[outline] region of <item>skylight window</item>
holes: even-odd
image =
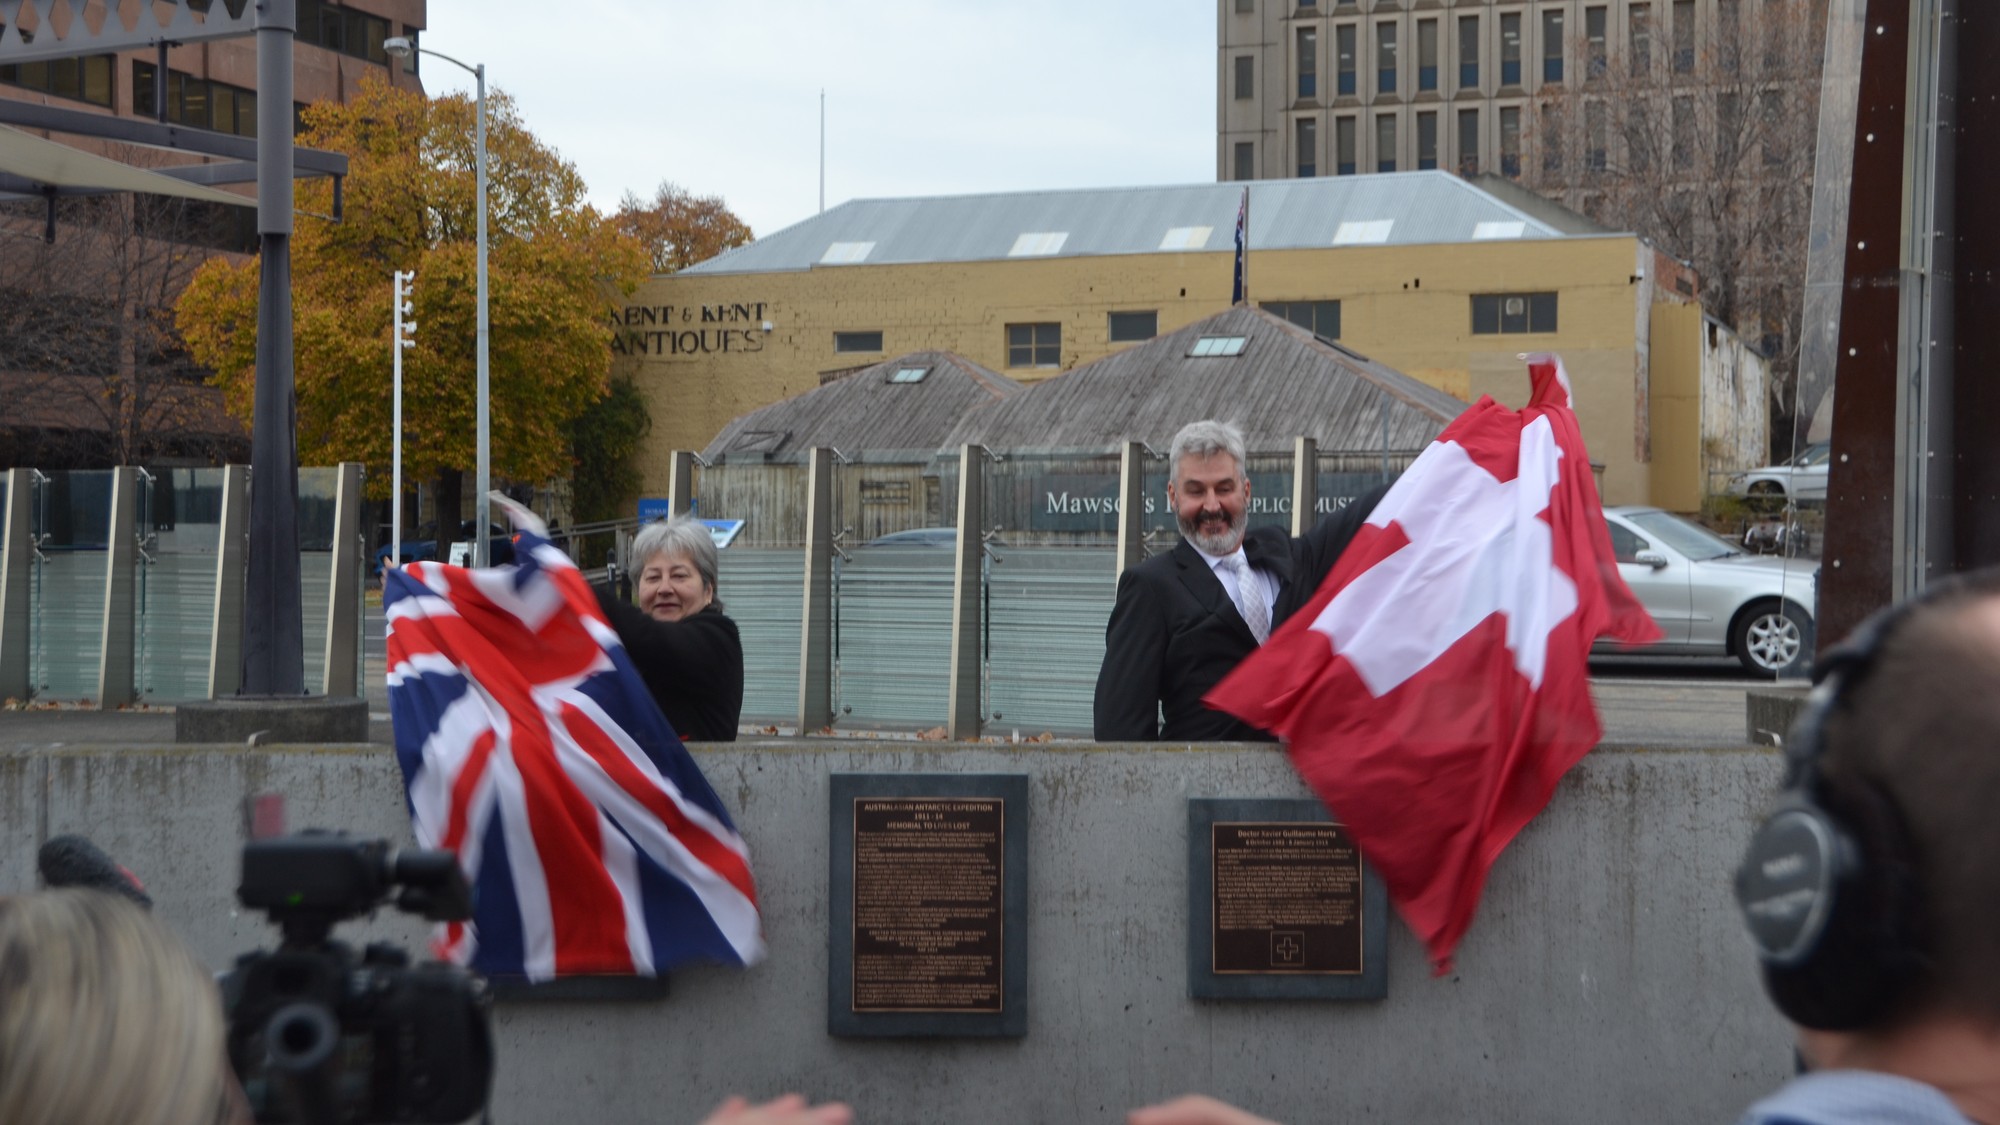
[[[901,367],[892,372],[886,381],[893,384],[913,384],[922,382],[929,372],[930,367]]]
[[[1204,336],[1199,338],[1188,353],[1188,357],[1231,357],[1241,355],[1247,344],[1247,336]]]
[[[821,264],[854,264],[864,262],[869,256],[877,244],[872,241],[865,242],[837,242],[831,243],[821,259]]]
[[[1394,225],[1394,220],[1341,222],[1332,241],[1333,246],[1387,243]]]
[[[1204,249],[1213,230],[1211,226],[1174,227],[1167,231],[1159,246],[1160,251],[1188,251]]]
[[[1475,240],[1517,239],[1523,237],[1525,230],[1525,222],[1517,221],[1484,221],[1476,224],[1472,237]]]
[[[1009,251],[1009,257],[1040,256],[1053,255],[1059,253],[1067,238],[1068,232],[1032,232],[1020,234]]]

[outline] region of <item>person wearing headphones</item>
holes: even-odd
[[[1989,570],[1937,582],[1915,599],[1877,614],[1819,662],[1817,688],[1786,744],[1787,780],[1777,806],[1754,834],[1737,877],[1737,896],[1773,1003],[1797,1028],[1805,1074],[1749,1110],[1743,1125],[1836,1125],[1874,1120],[1926,1125],[2000,1123],[2000,833],[2000,571]]]
[[[2000,778],[2000,568],[1934,582],[1921,596],[1877,613],[1816,664],[1816,690],[1786,742],[1787,774],[1776,806],[1754,832],[1736,877],[1736,894],[1772,1003],[1796,1026],[1803,1074],[1749,1109],[1738,1125],[2000,1125]],[[1273,1125],[1206,1096],[1192,1096],[1130,1112],[1128,1125]]]

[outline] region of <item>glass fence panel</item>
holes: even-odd
[[[150,483],[142,481],[143,516],[148,529],[147,549],[140,561],[136,593],[136,686],[143,701],[164,703],[205,698],[211,645],[224,469],[154,469]]]
[[[1104,631],[1115,596],[1119,457],[1114,453],[1051,453],[1007,451],[985,468],[985,525],[991,529],[984,572],[985,698],[982,712],[989,735],[1049,733],[1087,737],[1091,731],[1094,688],[1104,649]]]
[[[38,698],[53,700],[94,699],[97,695],[107,571],[112,473],[108,470],[51,472],[37,482],[30,523],[41,557],[31,576],[30,688]]]
[[[935,450],[874,451],[836,464],[834,475],[834,526],[843,531],[844,555],[836,560],[834,575],[834,708],[837,724],[852,729],[935,727],[945,722],[949,699],[950,632],[956,529],[946,520],[947,493],[956,489],[955,464],[948,480]]]
[[[325,651],[331,583],[332,547],[338,470],[329,466],[299,469],[297,518],[299,539],[304,677],[305,690],[310,694],[322,692],[324,685]]]
[[[802,458],[697,466],[692,486],[696,509],[704,519],[743,520],[742,525],[719,554],[717,595],[739,630],[745,662],[743,721],[775,725],[796,721],[799,699],[807,466]]]

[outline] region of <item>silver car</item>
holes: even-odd
[[[1624,505],[1604,512],[1621,575],[1665,635],[1658,643],[1634,648],[1599,642],[1596,652],[1718,656],[1733,655],[1751,672],[1769,676],[1803,676],[1812,656],[1817,562],[1809,559],[1785,559],[1751,554],[1687,519],[1656,508]]]
[[[1830,442],[1817,442],[1809,445],[1787,461],[1732,475],[1727,488],[1731,494],[1755,499],[1786,500],[1797,502],[1824,502],[1826,498],[1830,457]]]

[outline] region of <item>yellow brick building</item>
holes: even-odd
[[[1233,302],[1234,232],[1243,187],[1210,185],[852,202],[693,268],[646,282],[618,316],[618,361],[648,396],[654,421],[647,488],[664,488],[666,450],[702,448],[735,416],[809,389],[842,372],[917,350],[952,351],[1026,383],[1048,378],[1222,310]],[[1687,509],[1699,504],[1698,469],[1656,482],[1652,469],[1663,455],[1715,469],[1753,464],[1763,449],[1705,451],[1699,410],[1676,410],[1665,429],[1653,415],[1655,381],[1701,396],[1703,350],[1693,339],[1663,351],[1687,371],[1660,372],[1653,356],[1655,305],[1691,305],[1695,279],[1634,235],[1560,229],[1545,210],[1533,215],[1446,172],[1422,172],[1250,185],[1247,298],[1339,343],[1470,402],[1482,393],[1519,405],[1528,389],[1520,353],[1552,349],[1567,361],[1592,458],[1603,463],[1607,503],[1660,502]],[[1685,336],[1702,332],[1699,315],[1670,322]]]

